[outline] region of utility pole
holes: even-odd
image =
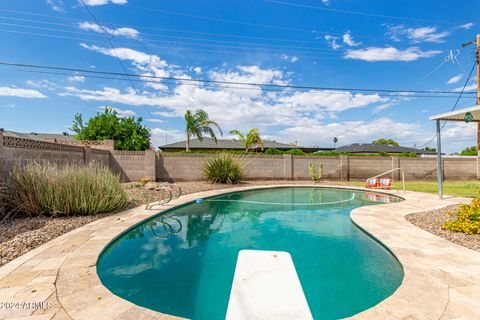
[[[477,106],[480,106],[480,34],[477,34],[476,41],[476,45],[477,45],[476,49],[477,69]],[[477,155],[480,155],[480,122],[477,122]]]

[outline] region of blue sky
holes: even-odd
[[[283,0],[201,1],[83,0],[102,26],[98,25],[83,5],[77,0],[44,0],[40,1],[4,1],[0,6],[0,61],[66,67],[102,71],[123,72],[122,65],[131,74],[267,84],[349,88],[460,91],[474,63],[474,46],[462,49],[461,44],[475,39],[478,29],[475,13],[480,11],[480,2],[472,0],[461,2],[445,1]],[[429,115],[449,111],[456,101],[455,94],[440,98],[425,98],[406,94],[390,96],[375,92],[284,89],[275,91],[244,85],[229,86],[161,80],[145,82],[85,77],[81,74],[59,74],[35,73],[31,69],[0,66],[0,127],[21,132],[67,132],[75,113],[82,113],[86,118],[94,115],[107,105],[116,108],[120,114],[140,116],[151,130],[155,146],[184,139],[183,115],[187,109],[202,108],[228,132],[232,129],[246,130],[256,126],[266,138],[288,143],[293,142],[303,145],[333,146],[332,137],[337,137],[340,145],[356,142],[368,142],[381,137],[392,138],[407,146],[424,146],[434,135],[434,124],[427,120]],[[476,143],[476,124],[453,123],[445,126],[443,134],[446,152],[454,152]],[[468,99],[461,99],[458,108],[475,105],[474,94]],[[467,91],[476,90],[476,71],[467,85]]]

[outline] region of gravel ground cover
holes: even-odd
[[[459,208],[456,204],[442,209],[419,213],[411,214],[406,216],[407,220],[418,227],[438,236],[455,243],[480,252],[480,234],[475,235],[471,235],[453,231],[442,229],[441,226],[444,222],[454,219],[449,213]]]

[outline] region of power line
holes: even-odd
[[[240,51],[226,50],[214,50],[195,48],[190,48],[184,47],[163,45],[163,46],[154,45],[148,44],[137,43],[128,45],[136,47],[141,46],[146,46],[156,48],[161,48],[163,49],[168,48],[178,50],[191,51],[198,52],[221,53],[238,54]],[[103,43],[103,41],[81,38],[71,37],[59,35],[45,34],[32,32],[16,31],[17,30],[0,29],[0,32],[7,32],[11,33],[29,35],[59,39],[68,40],[73,40],[77,41],[90,42]],[[340,57],[333,57],[313,56],[298,54],[294,53],[295,56],[299,58],[313,59],[316,60],[345,60]],[[274,56],[278,57],[281,56],[277,53],[262,52],[262,54]],[[290,52],[283,52],[286,53],[293,54]],[[250,49],[245,48],[245,50],[252,50]]]
[[[454,111],[468,83],[474,70],[477,65],[477,61],[476,59],[466,80],[462,89],[451,111]],[[420,147],[420,148],[424,147],[428,145],[435,139],[436,135],[434,135],[429,141]],[[444,121],[440,130],[443,130],[446,124],[446,121]],[[480,79],[477,79],[477,81],[480,81]]]
[[[177,43],[184,45],[203,46],[223,48],[229,48],[236,49],[240,48],[245,49],[261,49],[279,53],[291,53],[284,49],[292,49],[297,51],[292,52],[294,53],[317,54],[325,55],[340,56],[336,53],[334,53],[332,49],[308,47],[309,46],[293,46],[274,44],[260,44],[263,46],[253,46],[261,43],[227,41],[211,39],[207,39],[188,37],[183,37],[163,35],[158,35],[156,36],[164,38],[181,39],[199,41],[198,43],[186,42],[182,42],[174,41]],[[44,30],[65,33],[79,34],[98,37],[103,36],[86,32],[68,30],[26,25],[20,24],[0,22],[0,25],[20,27],[34,29]],[[172,43],[172,40],[165,40],[151,39],[143,37],[140,39],[155,43]],[[214,43],[224,43],[239,44],[234,46],[230,45],[217,45]],[[206,43],[202,43],[201,41],[212,42],[215,44]],[[297,49],[304,49],[309,51],[300,51]]]
[[[409,97],[411,93],[436,94],[456,94],[459,92],[454,91],[420,90],[383,89],[360,88],[338,87],[323,87],[317,86],[295,85],[269,84],[249,82],[230,81],[203,79],[198,79],[160,76],[131,74],[127,72],[123,73],[73,68],[51,66],[34,64],[25,64],[0,61],[0,65],[3,65],[15,67],[36,68],[40,69],[55,70],[86,73],[133,77],[153,79],[178,81],[185,82],[205,83],[226,84],[249,86],[265,87],[291,89],[319,90],[324,91],[353,91],[372,92],[376,93],[380,92],[385,93],[396,93],[404,97]],[[475,92],[464,92],[464,94],[475,94]]]
[[[117,77],[100,76],[92,75],[87,75],[80,73],[69,73],[55,72],[36,70],[29,70],[21,69],[15,68],[17,69],[7,69],[10,70],[24,72],[43,74],[53,75],[70,76],[82,76],[86,78],[98,79],[102,79],[124,81],[132,81],[142,83],[152,83],[156,84],[163,83],[158,81],[142,79],[132,79],[128,80],[127,78]],[[211,84],[203,84],[213,88],[217,87],[227,89],[250,90],[254,90],[270,92],[282,92],[286,89],[264,88],[249,86],[235,86],[219,84],[209,83]],[[454,98],[453,96],[439,95],[440,96],[424,95],[409,95],[409,97],[420,98]],[[335,92],[322,91],[322,93],[333,95],[350,95],[350,92],[334,91]],[[394,97],[403,96],[396,94],[392,93],[390,94],[377,94],[378,96],[383,97]],[[198,87],[198,83],[182,83],[183,86],[191,86]],[[174,84],[178,83],[178,81],[164,80],[168,84]]]
[[[135,91],[139,91],[138,90],[133,83],[128,75],[127,70],[124,65],[122,61],[118,55],[114,46],[111,40],[108,36],[105,36],[106,39],[113,51],[114,55],[117,59],[120,65],[130,84],[135,90]],[[109,31],[102,26],[99,21],[93,13],[88,7],[85,3],[84,0],[80,0],[80,1],[90,15],[98,26],[104,31],[105,35],[109,35],[113,38],[113,34],[112,36]],[[152,113],[143,105],[144,108],[151,117],[153,117]]]
[[[171,28],[157,27],[133,25],[121,25],[114,23],[104,23],[104,24],[115,27],[126,27],[138,29],[158,30],[165,31],[183,33],[200,34],[204,35],[226,37],[243,38],[263,40],[268,40],[286,42],[307,43],[318,44],[318,41],[313,41],[293,39],[263,37],[244,35],[220,33],[204,32],[192,30],[188,30]],[[0,9],[0,13],[2,11],[11,12],[19,14],[38,16],[43,17],[60,19],[79,23],[84,21],[77,19],[60,17],[49,15],[28,12],[24,11],[14,10]],[[3,16],[2,18],[7,19],[21,21],[41,23],[46,24],[59,25],[61,24],[49,22],[27,19],[23,19]],[[327,34],[341,37],[345,33],[338,33],[327,31],[322,31],[314,30],[313,34],[316,35],[320,34],[327,35]],[[360,34],[356,34],[355,37],[360,38],[365,38],[382,40],[385,38],[365,35]],[[142,32],[142,34],[154,35],[151,33],[146,33]],[[64,25],[71,26],[71,25],[64,24]]]
[[[411,21],[427,22],[432,23],[448,24],[452,25],[454,23],[448,23],[444,21],[415,18],[395,16],[391,15],[387,15],[372,13],[357,11],[331,8],[315,6],[304,4],[294,3],[285,1],[271,0],[262,0],[265,2],[282,5],[289,6],[318,10],[329,12],[347,14],[374,17],[393,19]]]

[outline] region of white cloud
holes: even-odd
[[[99,33],[105,33],[109,35],[117,36],[121,36],[134,39],[138,38],[138,37],[140,33],[135,29],[127,27],[122,27],[114,29],[109,28],[104,26],[101,26],[95,23],[86,22],[78,23],[78,27],[83,30],[89,31],[93,31]]]
[[[458,26],[458,28],[466,30],[470,30],[475,24],[471,22],[470,23],[466,23]]]
[[[193,71],[197,74],[201,74],[202,72],[202,68],[200,67],[197,67],[193,68]]]
[[[395,132],[394,139],[402,139],[419,138],[418,130],[419,126],[415,124],[405,123],[400,122],[384,117],[371,122],[363,123],[360,121],[354,121],[336,122],[324,125],[300,126],[290,127],[278,133],[278,141],[293,141],[298,140],[304,145],[314,145],[327,146],[332,144],[332,140],[335,136],[339,139],[338,146],[354,143],[368,143],[379,137],[386,136],[392,136],[392,132]],[[352,128],[347,131],[346,128]]]
[[[84,76],[74,75],[76,76],[71,76],[67,78],[68,81],[73,82],[83,82],[85,81],[85,77]]]
[[[462,74],[458,74],[460,75],[457,75],[449,79],[446,83],[447,84],[453,84],[457,83],[462,79],[463,75]]]
[[[262,90],[262,84],[290,84],[291,73],[276,69],[263,68],[257,65],[240,65],[230,68],[224,67],[206,72],[202,71],[210,80],[250,83],[258,83],[259,86],[209,84],[178,82],[172,85],[165,91],[160,93],[146,90],[137,92],[131,89],[123,90],[111,87],[93,89],[79,88],[71,86],[65,87],[60,96],[74,96],[85,101],[100,101],[108,104],[156,107],[158,111],[151,112],[161,118],[182,118],[187,109],[203,108],[227,132],[231,129],[242,129],[247,123],[249,127],[257,127],[268,135],[269,128],[302,127],[320,126],[325,118],[335,119],[337,113],[354,108],[369,107],[390,102],[387,98],[382,98],[376,94],[356,94],[348,92],[310,91],[305,92],[288,89],[277,92]],[[146,70],[152,73],[153,68],[172,75],[179,74],[183,77],[189,77],[177,66],[173,67],[157,56],[126,48],[118,48],[116,51],[122,60],[129,60],[139,71]],[[84,48],[110,56],[114,56],[113,52],[106,48],[81,44]],[[191,67],[185,69],[192,73],[196,71]],[[153,119],[153,123],[159,123]]]
[[[45,80],[27,80],[26,82],[29,86],[37,88],[46,89],[52,91],[56,90],[58,87],[56,84],[51,82],[52,81],[47,80],[43,79]]]
[[[414,43],[426,42],[435,43],[441,43],[445,42],[445,37],[449,36],[451,33],[448,31],[439,32],[437,28],[432,26],[413,28],[408,28],[402,25],[388,25],[388,30],[387,34],[392,40],[397,41],[401,41],[401,37],[405,37]]]
[[[366,94],[353,94],[347,91],[341,92],[324,90],[326,91],[315,91],[302,92],[297,92],[291,95],[278,98],[279,103],[289,108],[296,108],[296,110],[304,112],[310,112],[320,110],[339,112],[354,108],[363,107],[372,104],[388,100],[380,97],[378,94],[364,95]]]
[[[148,122],[155,123],[163,123],[166,121],[159,119],[154,118],[150,118],[145,120]]]
[[[395,105],[398,104],[398,101],[392,101],[375,107],[375,112],[379,112],[390,108]]]
[[[255,65],[250,66],[237,66],[236,70],[232,70],[227,72],[221,71],[211,71],[209,74],[211,79],[220,81],[237,82],[253,83],[264,84],[272,84],[283,85],[288,84],[288,81],[283,80],[284,76],[284,72],[280,70],[268,69],[263,69]]]
[[[114,4],[121,5],[128,3],[128,0],[84,0],[84,3],[88,6],[98,6],[105,5],[110,3]]]
[[[325,35],[324,38],[327,43],[333,50],[338,50],[336,49],[342,48],[340,47],[342,46],[337,43],[338,37],[330,35]]]
[[[354,41],[353,37],[351,35],[350,31],[348,31],[344,33],[342,39],[344,44],[348,45],[346,46],[354,47],[359,45],[362,43]]]
[[[5,96],[16,97],[32,99],[33,98],[47,98],[47,96],[36,90],[25,89],[13,87],[0,87],[0,96]]]
[[[64,8],[64,4],[62,0],[46,0],[46,2],[52,9],[53,10],[59,12],[65,12]]]
[[[170,66],[167,62],[156,55],[152,55],[136,50],[128,48],[120,47],[114,49],[101,47],[94,45],[89,45],[82,43],[79,45],[86,49],[100,53],[112,57],[117,57],[122,60],[126,60],[131,61],[132,65],[139,71],[139,75],[151,77],[151,76],[160,77],[170,77],[175,71],[174,66]],[[145,78],[151,82],[146,82],[144,86],[150,87],[156,90],[166,90],[167,86],[161,83],[161,79]]]
[[[473,84],[471,84],[464,87],[466,88],[460,87],[458,87],[453,90],[453,91],[460,92],[463,90],[466,91],[473,91],[477,90],[477,84],[475,83]]]
[[[104,111],[107,109],[113,110],[113,111],[117,112],[118,116],[123,117],[132,117],[138,115],[132,110],[126,109],[122,109],[116,108],[109,106],[99,106],[98,109]]]
[[[160,146],[162,145],[180,141],[185,139],[185,134],[182,132],[178,130],[166,130],[159,128],[155,128],[151,129],[151,140],[153,145],[156,146]]]
[[[294,63],[298,61],[299,60],[298,57],[294,56],[289,56],[286,54],[282,54],[281,57],[282,60],[290,61],[290,62]]]
[[[331,0],[321,0],[322,3],[326,6],[328,6],[331,2]]]
[[[364,49],[348,49],[344,57],[344,58],[349,59],[354,59],[367,61],[371,62],[384,61],[402,61],[406,62],[413,61],[417,60],[421,58],[427,58],[432,57],[442,52],[438,50],[433,50],[423,51],[417,47],[412,47],[402,50],[392,47],[387,47],[383,48],[379,47],[369,47]]]

